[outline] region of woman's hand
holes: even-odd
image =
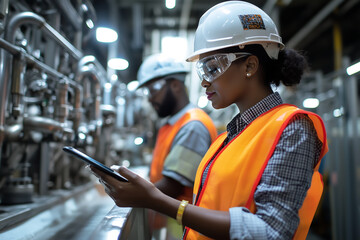
[[[156,197],[161,193],[154,185],[128,169],[124,167],[120,167],[117,169],[113,169],[128,180],[128,182],[123,182],[119,181],[107,174],[102,172],[95,168],[90,166],[90,168],[94,175],[98,177],[100,182],[104,187],[106,192],[114,201],[117,206],[122,207],[133,207],[152,208],[151,204]]]
[[[100,171],[95,168],[90,166],[91,171],[97,176],[104,187],[107,194],[113,199],[117,206],[122,207],[132,207],[149,208],[175,219],[176,217],[180,201],[164,194],[151,183],[124,167],[117,168],[117,172],[127,179],[128,179],[128,182],[119,181],[109,175]],[[183,217],[183,224],[207,236],[217,239],[229,239],[230,219],[229,211],[218,211],[206,209],[189,204],[185,209]]]

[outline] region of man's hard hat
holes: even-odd
[[[159,53],[160,54],[155,54],[150,56],[145,59],[138,70],[137,79],[139,82],[138,88],[143,86],[147,83],[155,79],[164,77],[172,75],[177,76],[182,74],[184,75],[183,79],[178,79],[184,81],[186,73],[188,73],[188,71],[185,67],[183,63],[167,55]]]

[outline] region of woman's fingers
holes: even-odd
[[[87,169],[94,175],[98,178],[100,178],[102,173],[102,172],[98,170],[90,165],[87,165],[85,168]]]
[[[148,204],[148,200],[156,189],[154,185],[148,181],[125,167],[112,166],[111,168],[127,179],[128,179],[128,182],[121,182],[109,175],[100,171],[94,167],[90,166],[91,171],[100,179],[100,183],[104,186],[106,193],[113,199],[117,206],[128,207],[144,207]]]
[[[121,166],[117,169],[117,170],[119,174],[126,178],[131,182],[135,181],[139,176],[135,173],[125,167]]]
[[[106,173],[103,172],[92,166],[90,166],[90,170],[97,178],[101,179],[106,182],[116,180],[114,181],[119,181],[115,179],[111,176]]]

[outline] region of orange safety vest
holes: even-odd
[[[226,137],[226,133],[220,135],[207,152],[199,166],[196,176],[194,187],[195,205],[205,208],[222,211],[227,211],[233,207],[245,207],[255,214],[256,210],[254,199],[254,193],[258,185],[263,173],[284,129],[288,124],[289,120],[296,114],[307,114],[313,123],[319,138],[323,144],[320,159],[324,156],[328,149],[327,147],[325,127],[320,117],[316,114],[299,109],[292,105],[282,104],[261,115],[250,124],[220,151],[214,159],[210,167],[202,190],[198,192],[204,170],[217,151],[222,145]],[[305,239],[322,194],[323,184],[321,175],[318,171],[320,163],[320,160],[314,169],[311,185],[299,213],[300,222],[293,239]],[[183,238],[189,240],[211,239],[187,227]]]
[[[153,159],[151,164],[150,173],[150,181],[154,183],[160,180],[162,177],[163,166],[166,158],[169,153],[174,139],[176,135],[182,127],[186,124],[191,121],[199,121],[203,123],[210,133],[211,141],[212,142],[217,138],[217,132],[214,124],[210,117],[202,110],[197,108],[188,110],[173,126],[168,124],[161,127],[158,133],[156,142],[153,154]],[[191,202],[193,189],[186,186],[184,194],[178,197],[178,199],[183,200],[187,200]]]

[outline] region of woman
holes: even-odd
[[[173,199],[162,193],[151,184],[124,167],[118,169],[119,173],[128,179],[129,183],[121,183],[93,169],[108,192],[118,206],[125,206],[149,208],[176,219],[185,226],[184,239],[305,239],[322,192],[322,182],[318,169],[321,159],[327,151],[326,134],[322,120],[315,114],[301,110],[294,106],[283,103],[278,93],[272,91],[272,85],[278,86],[281,82],[287,86],[298,84],[307,65],[305,58],[293,50],[285,49],[273,21],[259,8],[246,2],[238,1],[230,1],[218,4],[207,11],[200,20],[195,37],[195,52],[187,61],[197,61],[196,67],[206,93],[214,108],[224,108],[236,103],[240,113],[227,125],[227,132],[219,136],[211,146],[198,168],[194,186],[194,197],[193,204]]]

